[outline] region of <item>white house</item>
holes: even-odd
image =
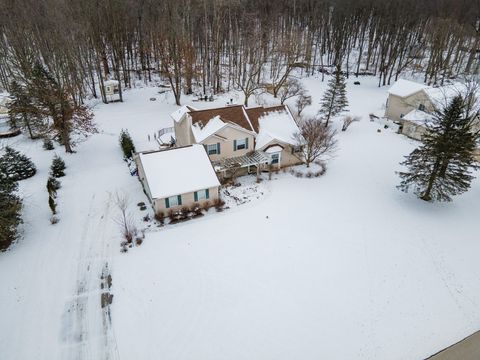
[[[179,209],[184,206],[189,207],[195,203],[203,204],[208,201],[212,202],[219,197],[219,189],[220,183],[208,156],[202,145],[193,145],[165,150],[140,152],[134,155],[134,159],[137,165],[139,179],[142,183],[145,191],[156,213]]]

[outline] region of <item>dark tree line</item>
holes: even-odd
[[[151,81],[154,74],[159,74],[170,83],[178,104],[182,94],[198,89],[215,93],[240,87],[248,96],[266,78],[276,96],[295,68],[306,74],[330,71],[340,65],[347,76],[369,73],[378,77],[380,85],[388,84],[406,69],[425,72],[425,82],[441,83],[447,78],[461,74],[479,73],[478,50],[480,46],[479,17],[479,1],[475,0],[264,0],[87,0],[78,1],[56,0],[0,0],[0,83],[9,90],[12,79],[27,81],[31,74],[32,64],[39,62],[43,64],[60,91],[69,93],[74,107],[80,106],[89,93],[106,101],[103,84],[106,78],[120,80],[120,98],[123,88],[131,88],[136,80]]]

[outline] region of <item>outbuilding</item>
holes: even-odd
[[[219,198],[219,189],[220,183],[209,158],[203,146],[195,144],[189,146],[157,151],[148,151],[135,154],[134,158],[137,165],[139,179],[142,183],[145,191],[156,213],[179,209],[185,206],[189,207],[196,203],[202,205],[208,202],[212,203]]]

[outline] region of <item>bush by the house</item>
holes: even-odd
[[[54,149],[54,145],[52,140],[50,138],[46,137],[43,140],[43,149],[48,150],[52,150]]]
[[[212,205],[209,201],[205,201],[202,206],[203,210],[208,211],[212,206]]]
[[[161,225],[163,225],[165,221],[165,213],[161,211],[156,213],[155,214],[155,219],[159,222],[160,222]]]
[[[183,206],[180,211],[180,218],[183,219],[187,219],[189,217],[190,213],[190,208],[186,206]]]
[[[19,152],[8,146],[5,149],[5,154],[0,157],[0,171],[6,177],[12,181],[16,181],[26,179],[34,176],[36,172],[36,168],[33,162],[25,155]]]
[[[51,174],[53,177],[57,178],[65,176],[65,171],[66,167],[65,163],[62,158],[57,155],[55,155],[52,161],[51,168],[50,166]]]
[[[168,212],[167,216],[168,216],[170,223],[172,223],[176,221],[176,212],[172,209],[171,208]]]
[[[127,130],[122,129],[119,140],[124,156],[125,159],[131,159],[132,155],[135,151],[135,147],[133,143],[133,141]]]
[[[225,201],[220,198],[216,198],[213,203],[216,210],[217,211],[219,212],[222,211],[225,204]]]

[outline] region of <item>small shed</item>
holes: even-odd
[[[188,146],[166,150],[142,152],[134,155],[137,166],[139,178],[150,201],[156,213],[179,209],[185,206],[191,207],[195,202],[201,205],[209,201],[210,203],[219,198],[219,189],[220,183],[208,156],[202,145],[195,144]]]
[[[106,96],[107,102],[111,102],[120,101],[120,97],[119,92],[120,91],[119,86],[119,81],[117,80],[105,80],[104,83],[105,94]]]

